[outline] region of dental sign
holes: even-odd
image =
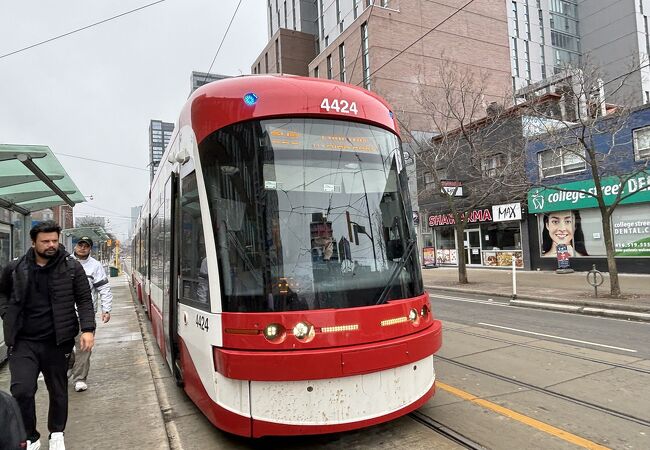
[[[590,194],[596,195],[596,189],[592,180],[587,180],[557,185],[544,188],[534,188],[528,192],[528,213],[537,213],[598,207],[596,198]],[[605,177],[601,179],[604,200],[607,205],[611,205],[620,196],[630,195],[619,203],[624,204],[629,204],[645,202],[650,202],[650,172],[640,172],[627,180],[623,177]]]

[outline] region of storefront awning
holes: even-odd
[[[35,211],[64,204],[72,206],[85,201],[84,197],[48,146],[0,144],[0,206],[25,214]]]

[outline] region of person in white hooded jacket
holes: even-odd
[[[93,245],[92,239],[88,237],[82,237],[78,241],[74,248],[74,258],[80,262],[87,276],[90,286],[93,299],[93,305],[96,314],[99,305],[101,308],[101,318],[103,323],[107,323],[110,319],[110,314],[112,307],[112,294],[107,275],[101,263],[90,255]],[[88,387],[86,381],[89,372],[91,351],[81,351],[78,336],[75,342],[75,353],[71,358],[73,362],[70,376],[74,384],[74,388],[76,392],[86,391]]]

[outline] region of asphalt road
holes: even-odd
[[[535,336],[553,341],[594,349],[605,350],[615,353],[650,359],[650,323],[623,320],[568,313],[509,306],[507,298],[490,297],[483,295],[429,290],[433,311],[442,322],[449,321],[491,329],[506,331],[523,336]]]

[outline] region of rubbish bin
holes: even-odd
[[[110,267],[110,277],[117,277],[119,273],[119,269],[117,267],[111,266]]]

